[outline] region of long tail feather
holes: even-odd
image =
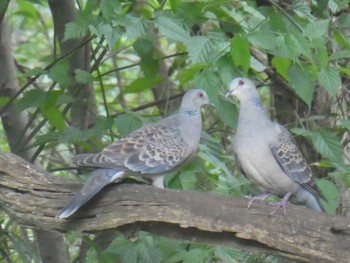
[[[100,191],[103,187],[119,178],[123,177],[125,172],[111,169],[96,169],[92,174],[88,181],[84,185],[82,188],[57,215],[58,218],[67,218],[77,211],[81,207]]]

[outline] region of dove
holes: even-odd
[[[271,121],[266,112],[261,101],[259,94],[253,82],[246,78],[236,78],[230,84],[226,97],[235,96],[239,102],[239,115],[236,133],[232,141],[234,153],[239,166],[245,176],[255,184],[259,189],[265,193],[259,196],[251,197],[248,208],[254,200],[264,200],[266,196],[272,194],[283,198],[281,201],[275,204],[276,208],[271,214],[273,214],[282,206],[284,210],[288,200],[293,203],[303,205],[311,209],[318,211],[324,211],[319,198],[323,198],[317,186],[314,184],[311,170],[299,149],[293,137],[285,127],[275,122]]]
[[[202,127],[201,107],[207,104],[211,104],[207,94],[204,90],[198,89],[190,89],[185,94],[182,99],[180,107],[177,113],[161,120],[144,126],[106,147],[100,153],[94,154],[81,154],[73,157],[73,162],[80,167],[88,167],[96,169],[81,189],[57,215],[58,218],[68,218],[100,191],[105,186],[128,175],[142,175],[153,176],[157,181],[155,185],[159,187],[159,180],[160,176],[167,172],[172,171],[178,168],[190,159],[197,151],[201,135]]]

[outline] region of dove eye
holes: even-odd
[[[239,85],[241,85],[239,86],[244,85],[244,81],[243,80],[239,80]]]
[[[204,96],[202,92],[198,93],[198,96],[202,98]]]

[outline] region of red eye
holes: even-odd
[[[239,80],[239,85],[244,85],[244,81],[243,80]]]

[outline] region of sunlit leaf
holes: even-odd
[[[289,59],[275,56],[272,60],[272,64],[276,69],[279,74],[285,79],[287,79],[287,71],[291,63],[291,61]]]
[[[249,48],[249,44],[248,39],[244,36],[240,34],[237,34],[232,38],[231,43],[231,56],[233,63],[237,66],[241,66],[243,70],[244,75],[246,75],[250,66],[250,57],[251,57]]]

